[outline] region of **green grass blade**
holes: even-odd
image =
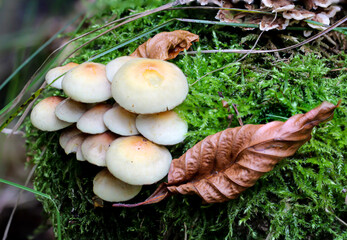
[[[48,40],[39,48],[28,58],[6,79],[0,86],[0,90],[2,90],[15,75],[26,65],[40,52],[51,43],[66,29],[82,15],[82,13],[81,13],[71,20],[61,29]]]
[[[52,202],[56,209],[57,219],[58,238],[59,240],[63,239],[61,237],[61,224],[60,213],[58,208],[56,204],[53,199],[49,195],[35,190],[12,182],[4,179],[0,178],[0,183],[2,183],[21,189],[30,192],[34,194],[48,199]]]

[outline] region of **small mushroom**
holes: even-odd
[[[71,153],[76,153],[76,159],[80,161],[84,161],[87,159],[85,159],[81,150],[81,146],[83,142],[88,135],[83,133],[81,133],[72,137],[66,144],[65,149],[64,147],[65,152],[67,155]]]
[[[166,111],[172,109],[184,101],[188,93],[188,85],[187,80],[182,71],[174,64],[160,60],[142,58],[138,58],[127,62],[120,68],[114,77],[112,84],[112,94],[117,103],[128,111],[141,114],[148,114]]]
[[[158,145],[140,136],[132,136],[128,137],[121,137],[112,142],[112,143],[106,154],[106,165],[111,174],[125,182],[134,185],[141,185],[152,184],[160,180],[167,175],[172,159],[171,155],[167,148]]]
[[[318,8],[316,7],[326,8],[330,6],[332,4],[337,3],[341,0],[313,0],[314,5],[315,5],[314,9]]]
[[[63,80],[64,76],[60,76],[72,69],[79,65],[79,64],[71,62],[67,64],[66,65],[54,68],[48,71],[45,77],[47,84],[51,84],[51,86],[56,88],[58,89],[62,89],[62,78]]]
[[[117,136],[114,134],[110,132],[105,132],[105,133],[94,135],[88,136],[83,142],[81,146],[82,153],[85,159],[89,162],[95,165],[100,166],[106,166],[106,152],[108,149],[111,143],[115,140]]]
[[[93,192],[100,198],[106,201],[113,202],[120,202],[129,200],[136,196],[141,190],[142,186],[136,185],[131,185],[124,182],[118,179],[111,174],[107,169],[104,169],[98,173],[95,177],[93,181]]]
[[[307,19],[315,16],[315,13],[302,9],[294,9],[284,12],[283,13],[283,18],[287,19],[291,19],[300,20]]]
[[[65,150],[67,143],[71,138],[83,132],[80,131],[80,130],[75,127],[71,128],[64,129],[59,138],[59,143],[61,147]]]
[[[103,103],[99,103],[89,110],[83,114],[81,118],[77,121],[77,128],[83,132],[85,133],[94,134],[102,133],[106,131],[107,129],[106,125],[104,123],[103,116],[112,106],[108,104]]]
[[[87,104],[75,101],[70,98],[68,98],[59,103],[56,108],[55,113],[57,117],[61,120],[72,123],[77,122],[80,118],[89,108]]]
[[[108,110],[103,116],[106,127],[111,131],[120,135],[124,136],[128,136],[135,135],[139,133],[136,127],[135,123],[137,115],[126,110],[119,106],[114,106],[114,107]]]
[[[323,24],[325,25],[329,25],[330,24],[330,20],[328,16],[327,17],[326,13],[323,12],[321,13],[316,14],[314,18],[312,18],[312,20]],[[327,27],[311,23],[306,23],[312,28],[322,30],[326,29]]]
[[[106,72],[107,78],[111,83],[113,79],[113,78],[116,73],[120,68],[122,66],[127,62],[130,60],[135,59],[135,57],[127,56],[121,56],[123,57],[119,57],[109,62],[106,66]]]
[[[64,100],[64,98],[56,96],[52,96],[47,98],[46,98],[39,102],[33,109],[30,116],[31,122],[35,127],[41,130],[46,131],[56,131],[62,129],[71,125],[71,123],[63,121],[57,118],[55,114],[55,110],[58,104]]]
[[[62,83],[62,87],[66,95],[72,98],[73,100],[86,103],[96,103],[101,102],[107,100],[112,97],[111,92],[111,84],[107,79],[106,74],[105,65],[97,63],[87,62],[80,65],[67,73],[63,79]]]
[[[262,3],[267,7],[273,9],[273,12],[280,12],[287,11],[293,9],[294,9],[295,5],[293,4],[291,0],[262,0]]]
[[[173,145],[183,141],[188,131],[188,126],[186,122],[180,118],[176,112],[172,111],[169,111],[160,113],[147,115],[139,115],[136,119],[136,126],[139,132],[145,137],[151,141],[158,144],[165,145]]]

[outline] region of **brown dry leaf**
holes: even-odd
[[[321,105],[305,114],[298,114],[290,118],[285,122],[275,121],[262,125],[247,125],[240,127],[227,129],[223,131],[207,137],[198,143],[179,158],[172,161],[168,177],[168,183],[161,184],[157,190],[148,199],[143,202],[135,204],[115,204],[112,206],[121,207],[132,207],[159,202],[163,199],[173,194],[196,194],[200,196],[205,203],[215,203],[227,201],[238,197],[241,192],[254,185],[259,178],[267,172],[271,171],[278,162],[284,158],[291,156],[306,142],[311,138],[311,130],[320,123],[332,118],[334,111],[338,106],[324,101]]]
[[[182,30],[177,30],[172,32],[163,32],[158,34],[151,38],[146,42],[139,46],[130,56],[155,59],[167,60],[175,58],[179,53],[185,49],[187,50],[193,44],[191,43],[199,41],[199,36],[190,32]]]

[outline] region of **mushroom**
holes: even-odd
[[[67,98],[58,104],[55,111],[56,116],[61,120],[72,123],[77,122],[82,115],[90,108],[87,104],[75,101],[70,98]]]
[[[104,121],[105,124],[108,129],[113,132],[123,136],[128,136],[135,135],[139,133],[136,127],[135,121],[137,116],[137,115],[126,110],[119,106],[114,106],[114,107],[110,109],[105,113],[103,117]]]
[[[128,111],[143,114],[148,114],[166,111],[172,109],[184,101],[188,93],[188,85],[187,80],[182,71],[174,64],[160,60],[142,58],[138,58],[125,63],[118,71],[114,77],[112,84],[112,94],[117,103]]]
[[[111,84],[107,79],[106,74],[105,65],[91,62],[87,62],[80,65],[67,73],[64,78],[62,82],[62,87],[66,95],[72,98],[73,100],[86,103],[94,103],[101,102],[107,100],[112,97],[111,92]]]
[[[139,115],[136,119],[136,126],[139,132],[145,137],[151,141],[158,144],[165,145],[173,145],[183,141],[188,131],[188,126],[186,122],[180,118],[176,112],[172,111],[169,111],[160,113],[147,115]]]
[[[71,128],[64,129],[64,130],[61,134],[59,138],[59,143],[61,147],[65,150],[67,143],[71,138],[83,132],[80,131],[80,130],[75,127]]]
[[[77,121],[77,128],[83,132],[85,133],[94,134],[102,133],[106,131],[107,129],[106,125],[105,125],[103,120],[103,116],[112,106],[108,104],[103,103],[99,103],[89,110],[83,114],[81,118]]]
[[[313,0],[314,5],[315,5],[314,9],[318,8],[316,7],[326,8],[330,6],[332,4],[337,3],[340,1],[338,0]]]
[[[66,65],[54,68],[48,71],[45,77],[47,84],[51,84],[51,86],[60,89],[62,89],[62,80],[64,77],[65,76],[61,76],[64,74],[75,67],[79,65],[79,64],[71,62],[67,64]]]
[[[291,19],[300,20],[307,19],[315,16],[315,13],[302,9],[294,9],[284,12],[283,13],[283,18],[287,19]]]
[[[293,5],[291,0],[262,0],[262,3],[267,7],[273,9],[273,12],[280,12],[287,11],[293,9],[294,9],[295,5],[294,4]]]
[[[106,165],[111,174],[125,182],[134,185],[141,185],[152,184],[160,180],[167,175],[171,163],[172,157],[168,149],[163,146],[160,146],[140,136],[131,136],[129,137],[121,137],[112,142],[112,143],[106,154]]]
[[[106,152],[108,149],[110,144],[115,140],[117,136],[114,134],[110,132],[105,132],[105,133],[94,135],[88,136],[83,142],[81,146],[82,153],[85,159],[89,162],[95,165],[100,166],[106,166]]]
[[[56,131],[64,128],[70,125],[71,125],[71,123],[63,121],[57,118],[55,114],[55,110],[58,104],[64,100],[64,98],[56,96],[53,96],[46,98],[39,102],[33,109],[30,116],[31,122],[35,127],[41,130],[46,131]]]
[[[119,57],[109,62],[106,66],[106,74],[107,78],[111,83],[112,81],[114,76],[121,66],[125,65],[124,64],[130,60],[135,59],[135,57],[127,56],[121,56],[123,57]]]
[[[66,144],[65,149],[64,147],[65,152],[67,155],[71,153],[76,153],[76,159],[80,161],[84,161],[87,159],[85,159],[81,150],[81,146],[83,142],[88,135],[83,133],[79,133],[81,134],[77,134],[71,138],[70,139]]]
[[[312,18],[312,20],[323,24],[325,25],[329,25],[330,24],[330,20],[328,16],[327,17],[326,13],[323,12],[321,13],[316,14],[314,18]],[[306,23],[312,28],[322,30],[326,29],[327,27],[311,23]]]
[[[120,180],[115,177],[105,168],[96,175],[93,181],[93,192],[100,198],[106,201],[113,202],[120,202],[129,200],[136,196],[141,190],[142,186],[128,184]]]

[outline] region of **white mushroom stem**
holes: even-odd
[[[93,192],[100,198],[106,201],[113,202],[120,202],[129,200],[136,196],[141,190],[142,186],[137,185],[131,185],[124,182],[114,177],[106,168],[98,173],[95,177],[93,181]]]

